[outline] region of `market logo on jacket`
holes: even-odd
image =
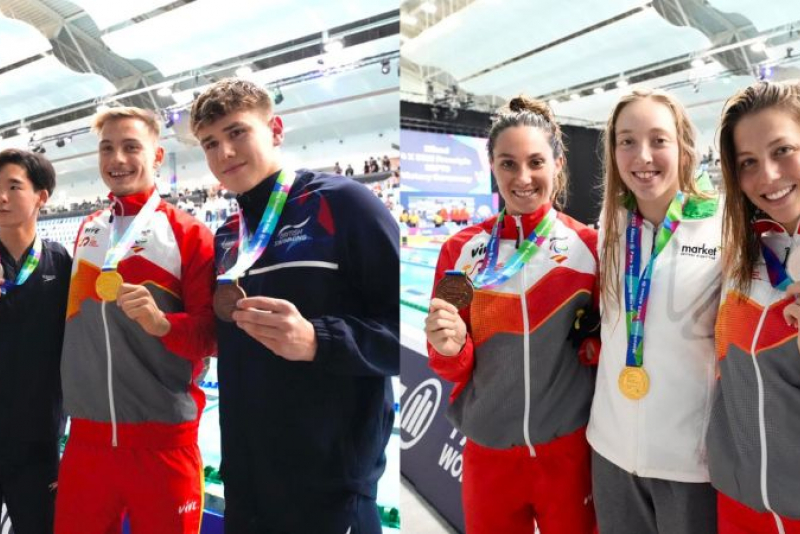
[[[402,402],[402,408],[400,414],[401,441],[400,446],[402,450],[410,449],[422,439],[434,420],[440,405],[442,394],[441,383],[435,378],[429,378],[418,385]]]
[[[680,253],[681,256],[692,257],[715,260],[717,259],[717,253],[720,248],[719,246],[713,247],[707,247],[705,243],[698,245],[682,245]]]

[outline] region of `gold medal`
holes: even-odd
[[[648,393],[649,387],[649,378],[643,367],[626,366],[620,373],[618,383],[619,388],[623,395],[629,399],[634,400],[638,400],[642,398]]]
[[[123,283],[123,277],[116,271],[105,271],[100,274],[96,280],[95,287],[97,295],[104,301],[108,302],[115,301],[120,288]]]

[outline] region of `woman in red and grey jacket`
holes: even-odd
[[[719,491],[718,506],[719,534],[800,534],[800,352],[798,344],[800,257],[798,230],[800,216],[800,86],[796,83],[757,82],[731,97],[723,111],[720,134],[720,152],[726,192],[723,239],[725,282],[716,328],[716,346],[719,363],[718,382],[707,439],[711,482]]]
[[[566,193],[566,173],[561,133],[547,105],[520,96],[500,110],[489,132],[488,150],[492,171],[506,205],[502,214],[458,233],[443,245],[436,271],[436,285],[446,276],[469,292],[469,283],[462,275],[444,273],[455,270],[473,279],[476,288],[471,303],[461,309],[440,298],[432,299],[426,325],[431,368],[445,379],[456,382],[447,416],[468,439],[465,450],[462,495],[468,534],[533,534],[536,524],[542,534],[591,534],[595,523],[590,484],[590,456],[585,434],[594,384],[594,369],[582,363],[571,334],[578,310],[595,309],[596,232],[552,208]]]

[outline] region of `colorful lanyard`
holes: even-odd
[[[160,196],[155,188],[151,195],[143,207],[135,217],[121,237],[118,240],[115,223],[111,222],[110,229],[109,248],[106,253],[101,272],[116,271],[118,264],[122,260],[142,231],[150,221],[156,210],[160,202]],[[112,203],[111,210],[113,214],[113,204]]]
[[[501,269],[496,269],[498,260],[500,240],[499,235],[503,220],[505,216],[505,208],[501,211],[493,228],[490,240],[487,246],[487,258],[473,284],[476,288],[490,289],[501,285],[518,272],[540,249],[548,236],[556,220],[557,212],[552,207],[526,239],[515,253]]]
[[[684,195],[679,191],[676,197],[671,203],[668,209],[664,220],[659,227],[654,250],[644,271],[640,277],[641,254],[641,238],[643,219],[640,213],[636,209],[628,211],[628,224],[626,235],[625,302],[626,306],[626,319],[628,338],[626,366],[641,367],[643,363],[643,348],[644,326],[651,283],[651,278],[655,260],[667,244],[677,229],[681,220]]]
[[[267,247],[281,213],[287,200],[289,192],[295,179],[294,173],[288,176],[282,170],[278,176],[259,224],[251,242],[247,229],[244,215],[240,209],[239,214],[239,252],[236,263],[225,273],[216,277],[219,284],[232,283],[236,280],[255,263]]]
[[[761,243],[761,247],[771,285],[775,288],[780,290],[785,291],[788,286],[794,282],[773,250],[763,243]]]
[[[0,295],[5,295],[10,288],[23,285],[34,271],[38,265],[40,260],[42,247],[42,241],[37,233],[33,244],[23,264],[14,281],[6,280],[0,287]]]

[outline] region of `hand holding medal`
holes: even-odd
[[[117,271],[118,265],[153,217],[160,202],[160,196],[155,188],[147,201],[128,227],[121,237],[117,238],[115,224],[110,222],[110,232],[109,245],[100,274],[95,282],[95,289],[98,296],[105,302],[111,302],[116,300],[119,291],[124,281],[122,276]],[[111,210],[113,216],[113,204]]]
[[[440,298],[433,298],[430,304],[429,313],[425,322],[425,331],[428,340],[437,352],[445,356],[456,356],[461,350],[466,342],[466,326],[455,305]]]
[[[445,272],[445,277],[438,282],[435,291],[435,297],[450,303],[458,309],[462,309],[466,307],[471,303],[473,296],[473,288],[472,283],[467,275],[460,271],[452,270]]]
[[[290,190],[295,178],[294,174],[287,176],[282,170],[278,176],[261,219],[251,240],[249,236],[244,214],[239,211],[239,241],[238,254],[235,264],[223,274],[217,276],[217,288],[214,295],[213,306],[215,313],[220,320],[227,322],[233,322],[233,312],[237,310],[236,303],[247,296],[245,292],[239,285],[238,280],[261,256],[266,249],[287,199]]]
[[[237,308],[237,302],[247,296],[244,290],[238,284],[235,280],[234,282],[224,283],[219,283],[214,294],[213,301],[213,309],[218,318],[226,322],[233,322],[232,314]]]

